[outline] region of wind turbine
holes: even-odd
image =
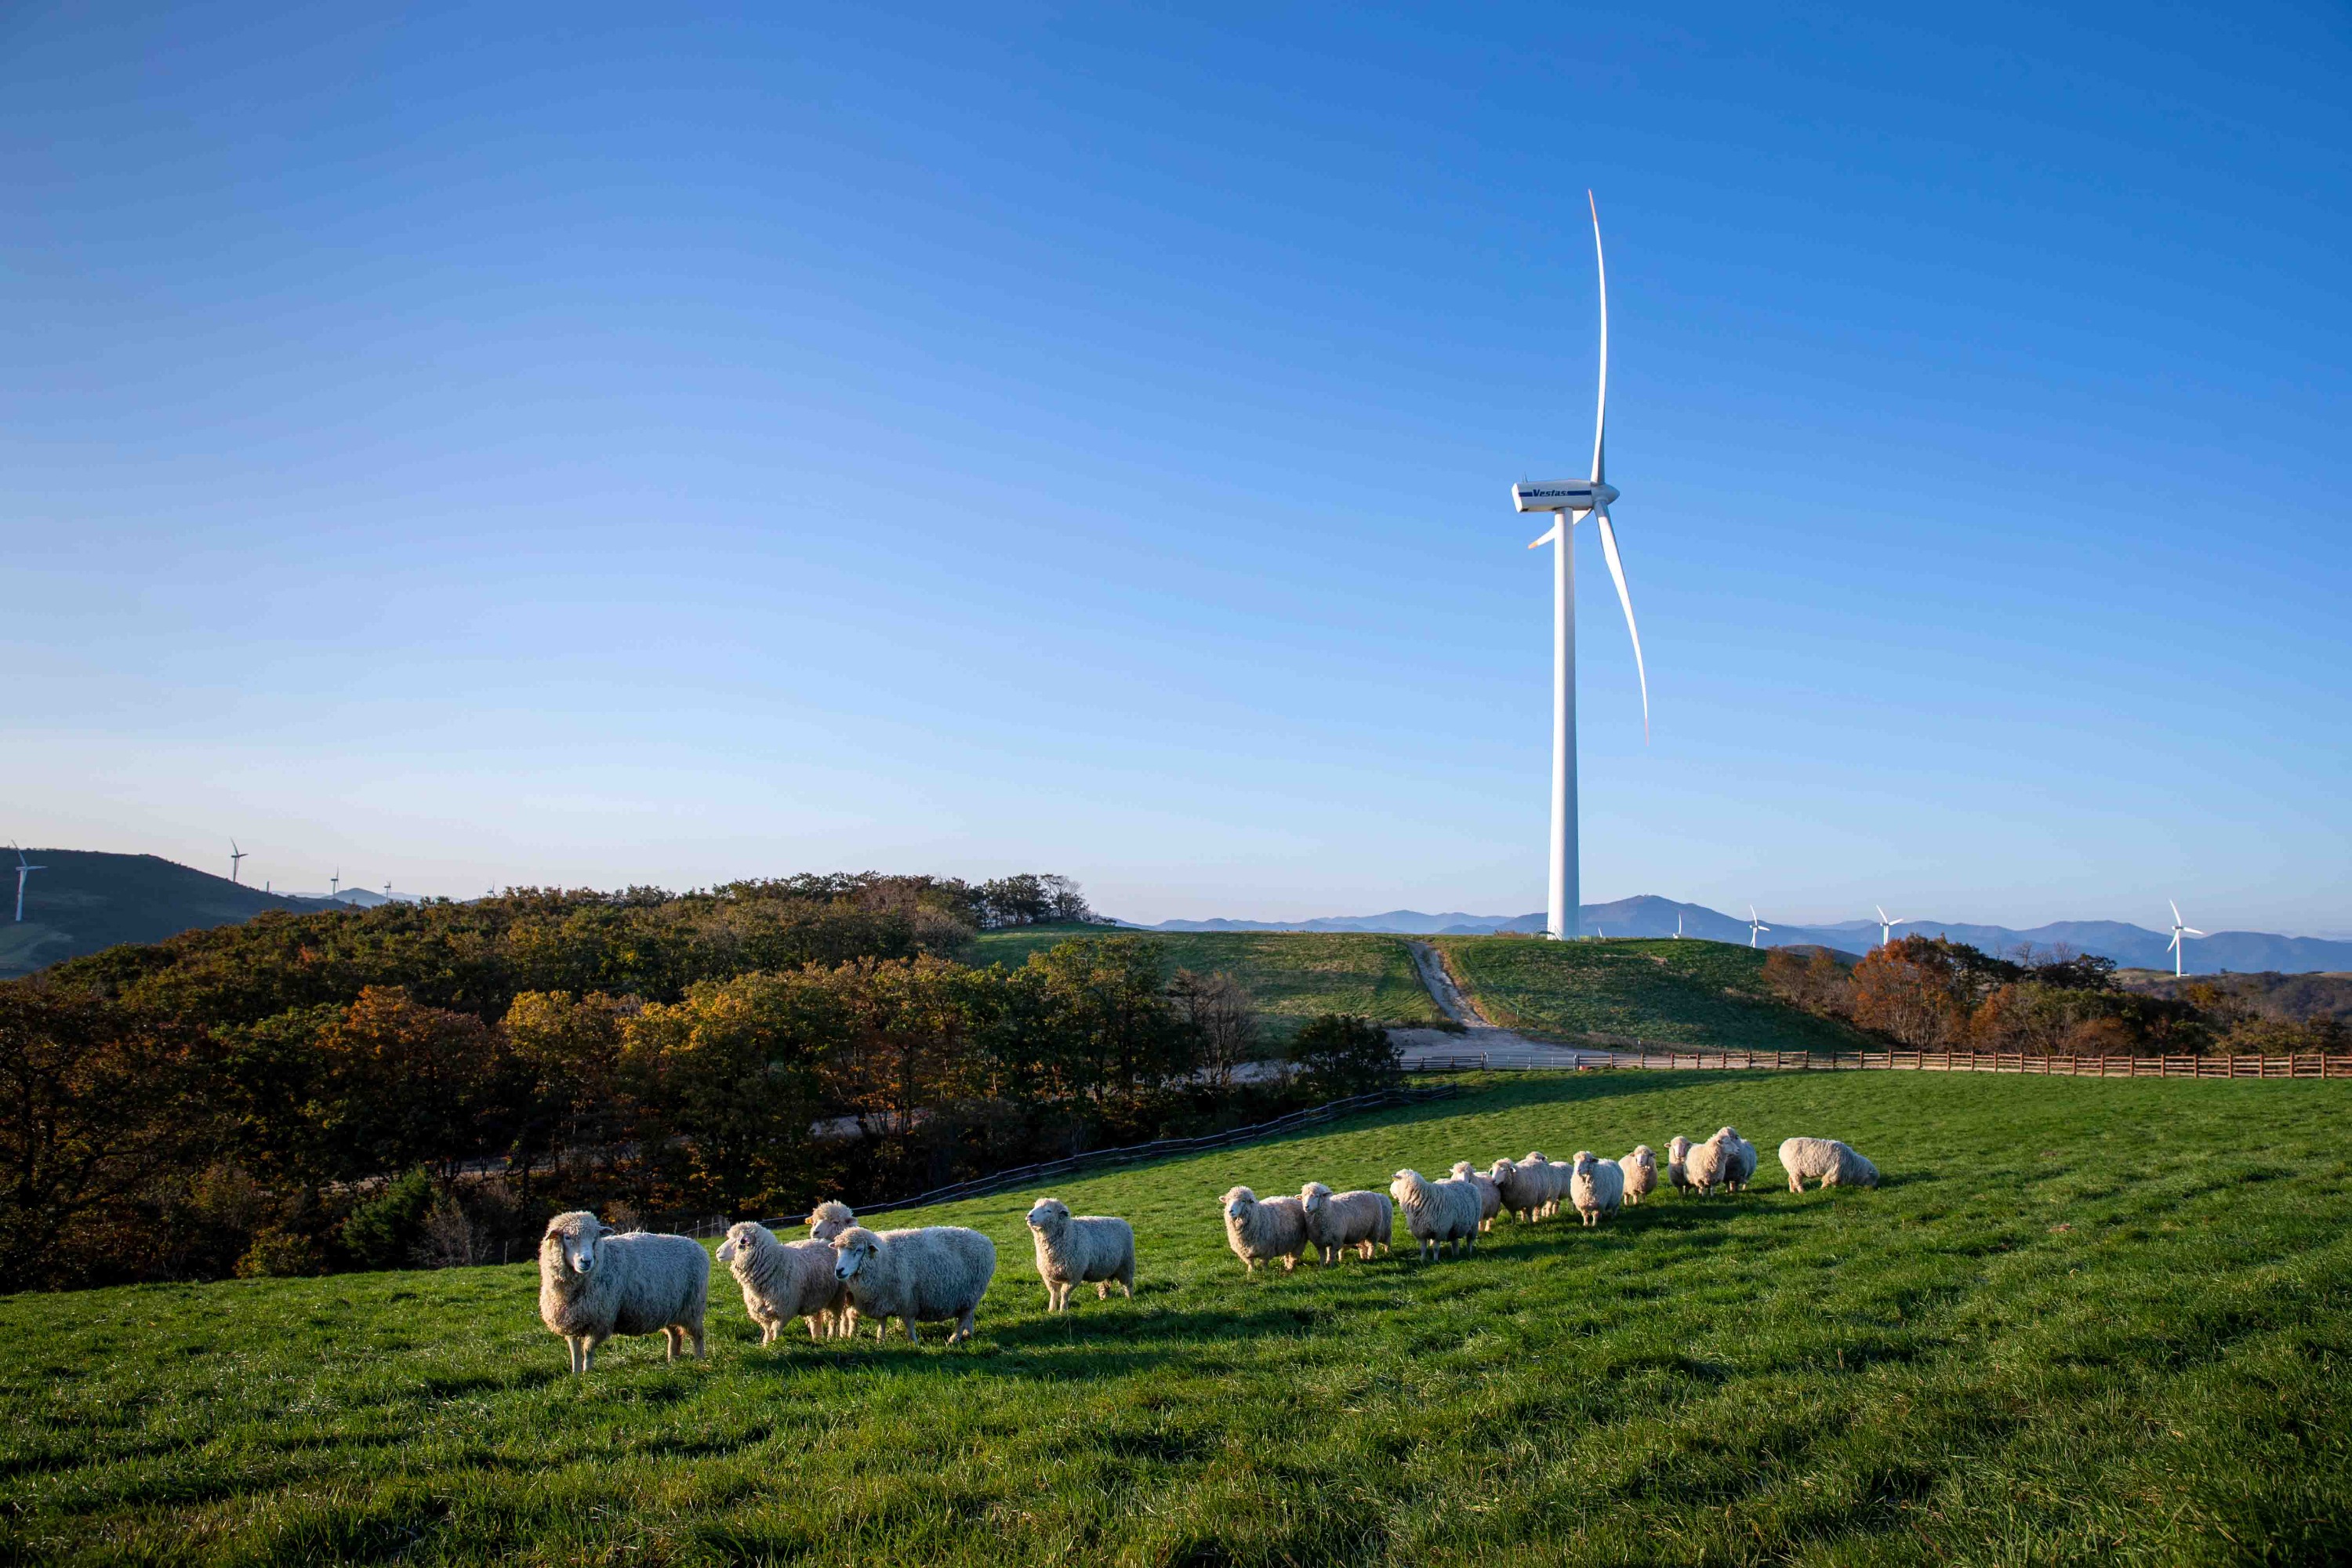
[[[1762,923],[1757,915],[1755,907],[1751,902],[1751,918],[1748,923],[1751,933],[1751,949],[1758,945],[1757,938],[1759,933],[1772,929]]]
[[[2168,900],[2173,914],[2172,936],[2168,946],[2176,957],[2176,979],[2182,976],[2185,948],[2184,936],[2203,936],[2207,933],[2187,926],[2183,922],[2176,902]]]
[[[1886,915],[1882,906],[1874,906],[1882,927],[1882,946],[1887,945],[1891,940],[1891,931],[1894,926],[1914,922],[1907,919],[1899,919],[1890,920]]]
[[[15,919],[16,923],[22,923],[24,917],[24,898],[26,878],[32,873],[47,868],[28,864],[23,851],[17,848],[18,858],[16,896]]]
[[[1548,934],[1557,940],[1577,935],[1580,921],[1575,721],[1573,526],[1589,516],[1596,519],[1602,551],[1632,635],[1643,709],[1645,744],[1649,729],[1646,675],[1627,585],[1608,509],[1621,493],[1605,482],[1605,413],[1608,360],[1605,268],[1596,204],[1588,191],[1595,240],[1601,322],[1599,388],[1591,479],[1516,484],[1511,494],[1518,512],[1554,512],[1554,525],[1528,547],[1554,544],[1554,673],[1551,814],[1548,888]]]
[[[340,873],[339,867],[331,879],[331,900],[339,897]]]
[[[1681,940],[1684,935],[1684,920],[1683,913],[1678,910],[1676,930],[1674,934],[1675,940]]]
[[[239,870],[242,858],[246,858],[247,852],[241,852],[233,837],[232,842],[232,879],[233,884],[239,880]]]

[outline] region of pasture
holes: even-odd
[[[1388,1025],[1424,1026],[1440,1023],[1443,1016],[1420,978],[1404,938],[1380,934],[1292,932],[1134,932],[1111,928],[1057,925],[984,932],[974,942],[974,963],[1018,965],[1032,952],[1081,936],[1139,936],[1152,943],[1170,969],[1231,973],[1252,993],[1267,1037],[1284,1041],[1318,1013],[1349,1013]]]
[[[1591,1032],[1641,1037],[1651,1043],[1705,1049],[1849,1051],[1884,1047],[1835,1020],[1811,1016],[1775,999],[1763,984],[1765,952],[1735,944],[1694,940],[1632,939],[1554,942],[1507,937],[1439,937],[1432,938],[1458,983],[1493,1023],[1539,1037],[1572,1041]]]
[[[0,1300],[0,1553],[9,1560],[1055,1563],[1938,1563],[2312,1561],[2352,1552],[2352,1165],[2333,1135],[2352,1099],[2338,1082],[2125,1082],[1894,1074],[1612,1074],[1471,1080],[1465,1096],[1274,1142],[1056,1184],[1074,1207],[1133,1218],[1142,1255],[1139,1295],[1045,1317],[1015,1193],[918,1216],[977,1225],[998,1241],[1000,1272],[970,1348],[757,1341],[729,1279],[715,1274],[710,1362],[664,1366],[657,1338],[614,1342],[583,1380],[537,1321],[531,1267],[126,1289]],[[1711,1201],[1663,1196],[1600,1231],[1505,1221],[1473,1259],[1425,1266],[1401,1259],[1247,1277],[1224,1247],[1216,1199],[1225,1186],[1378,1185],[1399,1165],[1664,1144],[1730,1121],[1760,1147],[1757,1190]],[[1845,1136],[1888,1173],[1878,1192],[1786,1193],[1771,1152],[1795,1132]]]

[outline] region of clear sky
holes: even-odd
[[[0,839],[163,854],[292,889],[345,880],[466,896],[494,883],[688,885],[800,869],[1060,870],[1129,918],[1540,908],[1547,794],[1549,579],[1507,485],[1582,472],[1590,451],[1595,304],[1584,190],[1598,192],[1612,281],[1612,479],[1654,700],[1645,747],[1625,636],[1594,542],[1580,544],[1585,896],[1654,892],[1793,920],[1895,912],[2020,924],[2086,917],[2300,931],[2352,929],[2352,14],[2337,4],[1855,9],[1188,6],[95,6],[21,0],[0,9]]]

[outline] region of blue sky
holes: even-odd
[[[1594,314],[1584,190],[1598,191],[1612,278],[1612,479],[1651,677],[1655,728],[1645,747],[1626,638],[1592,542],[1580,557],[1585,897],[1654,892],[1792,920],[1852,918],[1877,900],[1945,920],[2162,919],[2170,895],[2205,929],[2352,929],[2352,439],[2350,19],[2340,5],[1969,9],[1935,19],[1783,7],[1647,8],[619,7],[113,7],[16,4],[0,21],[0,653],[9,668],[0,837],[166,854],[292,888],[345,879],[464,896],[499,883],[689,884],[805,868],[1060,869],[1130,918],[1540,907],[1548,747],[1549,577],[1507,486],[1581,471],[1589,452]]]

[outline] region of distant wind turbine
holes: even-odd
[[[339,894],[340,876],[339,867],[331,878],[331,899],[336,898]]]
[[[1684,920],[1683,913],[1678,910],[1676,929],[1674,934],[1675,940],[1681,940],[1684,935]]]
[[[19,860],[15,919],[17,923],[22,923],[24,917],[24,898],[26,878],[33,872],[47,868],[27,862],[20,847],[17,851]]]
[[[1608,364],[1608,328],[1605,274],[1596,205],[1588,191],[1594,231],[1600,304],[1600,373],[1591,478],[1514,485],[1513,500],[1517,512],[1553,512],[1555,524],[1528,547],[1554,544],[1554,723],[1547,931],[1553,940],[1579,935],[1580,908],[1574,661],[1574,570],[1571,529],[1586,517],[1595,520],[1602,551],[1632,635],[1643,709],[1646,742],[1649,721],[1645,668],[1609,508],[1621,493],[1605,482],[1605,415]]]
[[[232,838],[232,884],[238,882],[241,861],[247,855],[237,847],[236,841]]]
[[[2208,933],[2185,925],[2177,906],[2177,901],[2168,900],[2173,913],[2172,937],[2168,946],[2176,958],[2176,979],[2182,975],[2185,952],[2184,936],[2202,937]]]
[[[1757,938],[1759,933],[1772,929],[1762,923],[1758,917],[1755,906],[1751,902],[1751,918],[1748,923],[1751,933],[1751,949],[1758,945]]]
[[[1892,927],[1915,922],[1908,919],[1888,919],[1882,906],[1874,906],[1882,927],[1882,946],[1887,945],[1891,940]]]

